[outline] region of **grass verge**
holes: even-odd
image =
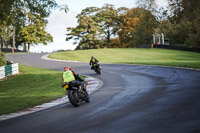
[[[164,49],[153,49],[135,48],[127,49],[129,48],[119,49],[121,48],[118,48],[114,49],[103,49],[83,50],[70,51],[53,53],[48,57],[51,58],[57,59],[72,60],[84,62],[89,62],[91,56],[93,56],[97,58],[100,62],[101,63],[108,63],[127,64],[131,64],[152,65],[170,66],[183,67],[200,69],[200,53],[189,52],[185,51],[170,50]]]
[[[21,110],[29,107],[33,107],[37,105],[39,105],[43,103],[48,102],[64,95],[64,91],[61,87],[61,78],[62,72],[37,68],[28,66],[20,65],[20,74],[13,76],[12,76],[7,79],[3,81],[0,81],[0,115],[9,113]]]

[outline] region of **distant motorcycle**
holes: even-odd
[[[97,65],[93,67],[93,69],[96,73],[100,75],[101,73],[101,68],[100,64],[95,64]]]
[[[88,103],[90,102],[89,94],[87,93],[86,89],[84,90],[78,87],[78,88],[74,86],[73,82],[63,82],[62,85],[62,89],[63,87],[65,91],[66,89],[68,96],[68,98],[70,102],[74,107],[78,107],[82,101],[84,101]],[[84,89],[86,87],[85,83],[84,85]]]

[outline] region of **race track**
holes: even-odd
[[[76,132],[87,133],[200,133],[200,71],[196,70],[165,67],[132,65],[108,64],[101,64],[102,68],[102,75],[97,75],[92,71],[90,69],[89,63],[63,62],[44,60],[40,58],[45,54],[12,54],[5,56],[15,62],[22,64],[61,71],[67,65],[69,66],[78,73],[94,77],[99,79],[103,82],[103,86],[98,90],[90,95],[92,101],[88,104],[83,104],[77,108],[73,107],[70,103],[63,104],[49,109],[3,121],[0,122],[0,133],[72,133]]]

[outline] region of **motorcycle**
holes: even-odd
[[[86,86],[84,83],[84,91],[83,88],[77,87],[74,86],[73,82],[63,82],[62,85],[62,89],[63,87],[65,91],[66,90],[68,97],[68,98],[70,102],[74,107],[78,107],[82,101],[84,101],[88,103],[90,102],[89,94],[87,92],[85,88]]]
[[[101,73],[101,68],[100,64],[96,64],[96,66],[94,66],[93,70],[98,74],[100,75]]]

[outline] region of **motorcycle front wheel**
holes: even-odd
[[[97,68],[97,72],[100,76],[101,72],[100,68]]]
[[[99,74],[100,76],[101,72],[100,67],[99,69],[98,67]]]
[[[78,107],[80,105],[80,101],[78,96],[78,92],[75,90],[68,90],[68,97],[70,102],[74,107]]]

